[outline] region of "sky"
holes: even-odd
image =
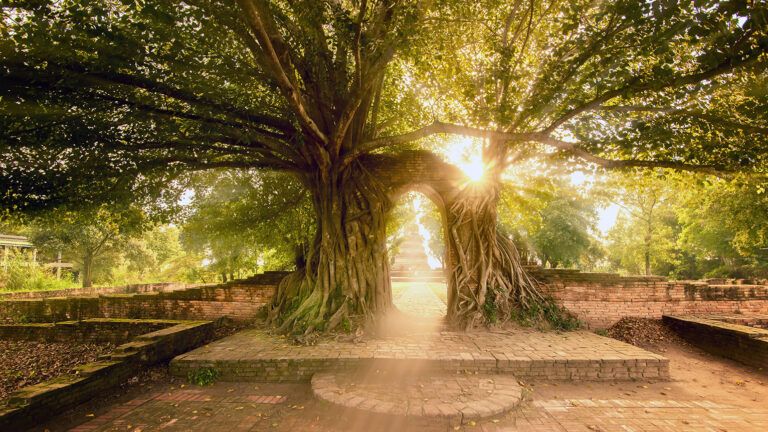
[[[598,218],[597,227],[600,234],[605,237],[610,229],[615,225],[620,210],[620,206],[616,204],[610,204],[610,206],[598,208]],[[589,185],[595,181],[594,176],[580,171],[575,171],[570,176],[571,183],[575,186]]]

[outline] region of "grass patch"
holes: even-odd
[[[214,384],[220,376],[220,372],[216,369],[212,367],[202,367],[193,370],[189,372],[188,377],[189,382],[198,386],[208,386]]]
[[[57,278],[43,269],[40,265],[14,259],[9,261],[7,268],[0,270],[0,291],[12,292],[35,291],[46,291],[67,289],[78,287],[77,283],[67,277]]]

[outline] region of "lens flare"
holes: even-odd
[[[462,170],[472,182],[479,182],[483,180],[485,172],[485,167],[482,161],[479,157],[477,160],[471,160],[463,164],[458,165]]]
[[[468,178],[469,182],[476,183],[483,181],[486,169],[482,159],[482,145],[480,140],[467,137],[456,137],[449,140],[442,152],[445,156],[448,162],[459,167]]]

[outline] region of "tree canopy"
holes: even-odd
[[[290,174],[307,191],[316,230],[306,254],[306,265],[283,283],[270,314],[286,328],[314,329],[338,325],[348,314],[372,315],[391,306],[385,251],[387,214],[392,210],[391,195],[435,176],[456,187],[441,191],[448,226],[447,253],[454,277],[449,293],[449,314],[464,326],[480,320],[488,300],[509,317],[512,307],[543,300],[523,270],[515,248],[496,229],[496,210],[504,169],[529,158],[544,164],[579,164],[589,168],[659,167],[718,174],[765,173],[768,148],[768,6],[763,2],[696,0],[685,1],[433,0],[227,0],[141,1],[32,0],[5,2],[0,10],[0,177],[2,210],[31,212],[56,206],[131,202],[144,208],[169,209],[195,172],[230,168],[250,175],[267,170]],[[456,185],[454,169],[422,149],[433,149],[446,134],[483,138],[485,187]],[[403,170],[415,171],[403,181]]]
[[[78,1],[13,1],[2,7],[0,152],[3,162],[4,206],[33,207],[86,198],[116,199],[120,192],[143,195],[187,171],[218,167],[257,168],[298,171],[325,164],[344,164],[364,153],[440,132],[496,136],[524,152],[533,146],[552,158],[578,158],[604,166],[666,166],[705,170],[764,170],[768,127],[766,83],[766,7],[762,2],[720,1],[655,2],[461,1],[227,1],[114,1],[100,2]]]

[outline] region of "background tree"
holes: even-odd
[[[542,227],[534,234],[532,239],[537,251],[541,254],[543,263],[555,268],[562,265],[568,267],[577,263],[580,257],[588,251],[592,241],[589,231],[594,217],[594,210],[585,207],[577,198],[558,197],[549,203],[542,211]],[[592,215],[588,214],[592,210]]]
[[[672,215],[672,219],[659,217],[651,226],[646,220],[633,217],[624,212],[618,215],[616,223],[607,233],[606,246],[607,257],[613,269],[633,275],[668,275],[679,265],[678,256],[681,252],[677,247],[677,236],[680,232],[673,214],[665,213],[666,217]],[[650,228],[652,237],[650,243],[647,239]]]
[[[635,274],[644,273],[649,266],[651,273],[685,279],[694,279],[704,277],[758,277],[765,274],[765,234],[768,223],[765,216],[764,178],[757,176],[700,179],[696,177],[657,173],[649,175],[636,175],[611,179],[607,187],[612,190],[612,199],[625,207],[616,224],[608,234],[607,251],[615,269]]]
[[[129,239],[141,232],[144,221],[143,213],[133,208],[118,212],[102,207],[88,212],[67,211],[59,209],[48,214],[35,222],[31,238],[33,243],[43,250],[54,256],[61,252],[63,259],[75,263],[80,274],[79,278],[83,287],[92,287],[94,272],[105,259],[126,245]]]
[[[448,223],[465,230],[449,240],[452,270],[450,318],[457,326],[482,322],[483,305],[490,300],[505,318],[542,300],[525,275],[513,246],[495,231],[500,176],[508,164],[536,155],[551,162],[585,161],[606,168],[659,166],[707,172],[764,170],[766,154],[766,48],[766,7],[759,2],[514,1],[377,1],[341,2],[242,0],[207,0],[127,2],[50,1],[3,6],[0,52],[0,154],[4,209],[29,211],[75,201],[82,203],[154,200],[185,173],[216,168],[277,170],[292,173],[309,193],[317,229],[304,270],[284,280],[272,309],[281,330],[309,331],[336,326],[347,316],[374,317],[392,307],[385,246],[389,183],[383,167],[404,166],[414,141],[437,134],[462,134],[488,138],[484,159],[489,168],[486,187],[460,191]]]
[[[190,251],[184,249],[180,241],[180,231],[178,227],[173,225],[155,225],[146,227],[143,232],[138,235],[128,238],[121,250],[119,260],[114,264],[109,276],[111,284],[150,282],[176,282],[180,281],[193,282],[207,282],[191,275],[200,267],[201,258],[195,262],[189,262]],[[180,261],[184,263],[183,267],[179,265]]]
[[[181,241],[188,250],[202,254],[211,262],[210,267],[216,269],[224,281],[238,277],[243,273],[253,273],[260,269],[288,270],[295,268],[297,259],[304,260],[313,230],[310,205],[305,192],[292,177],[272,173],[243,175],[238,173],[223,172],[213,174],[198,182],[182,223]]]
[[[677,189],[682,189],[682,184],[677,179],[666,176],[663,171],[652,172],[628,173],[622,176],[613,176],[605,186],[610,200],[619,205],[631,220],[626,224],[624,220],[614,228],[611,234],[615,248],[623,249],[623,261],[629,259],[627,254],[631,255],[640,254],[642,265],[637,269],[646,275],[652,275],[652,262],[662,260],[674,246],[673,227],[677,222],[674,212],[673,200]]]
[[[682,191],[683,203],[676,211],[683,227],[679,243],[688,252],[698,258],[699,275],[703,273],[713,277],[765,277],[768,273],[768,198],[765,187],[766,183],[764,178],[738,177],[729,181],[721,179],[711,179],[705,182],[698,182]]]
[[[564,173],[551,170],[542,172],[531,166],[521,165],[511,172],[502,193],[500,211],[500,222],[508,230],[513,231],[519,245],[538,258],[542,264],[554,267],[563,266],[570,267],[595,260],[595,254],[599,254],[598,241],[593,234],[596,229],[597,216],[596,211],[597,202],[594,194],[572,185],[568,176]]]

